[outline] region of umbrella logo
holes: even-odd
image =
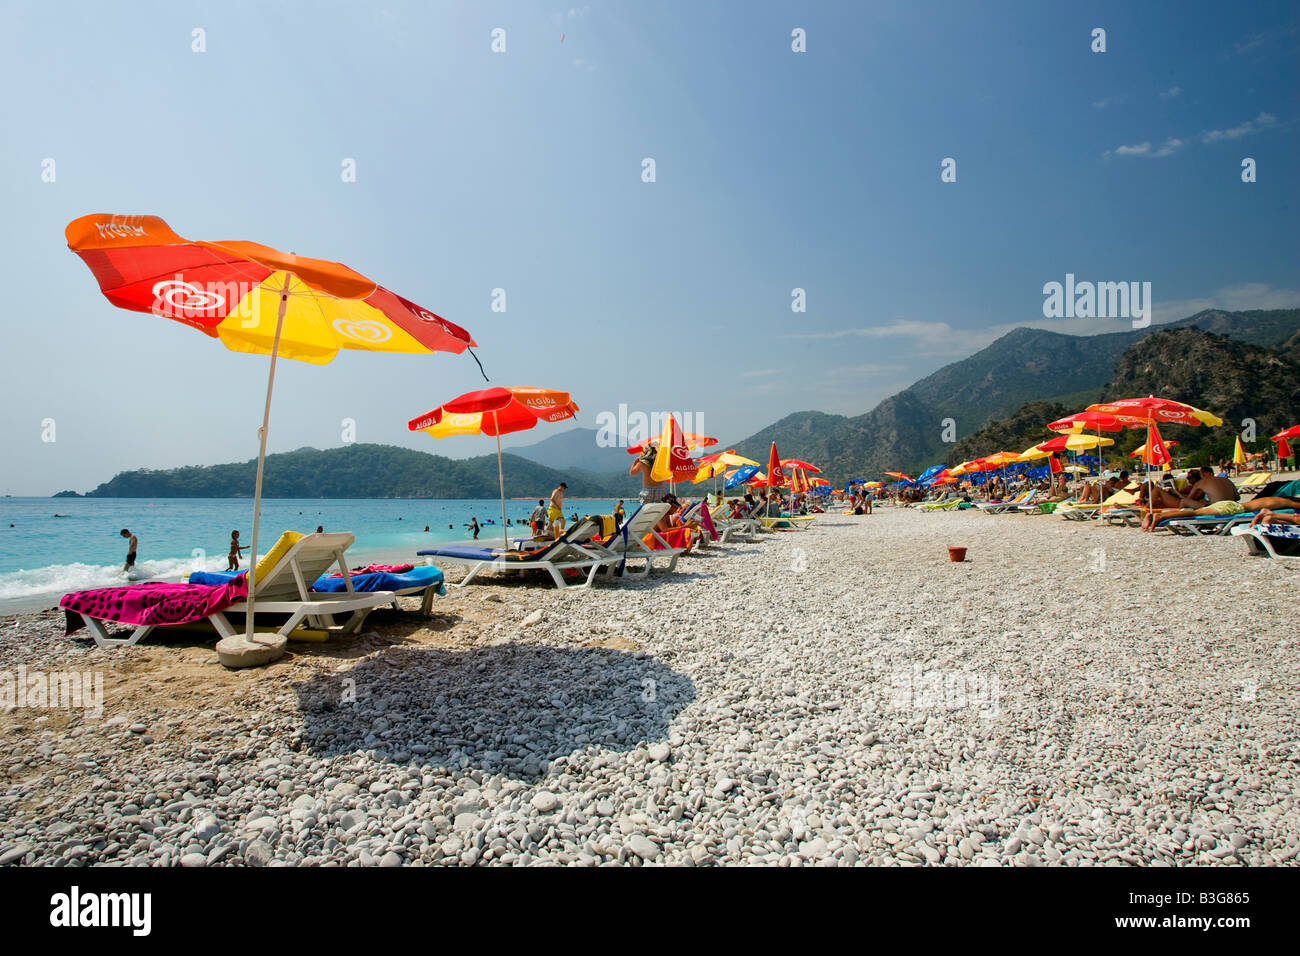
[[[335,319],[332,324],[335,331],[344,337],[359,342],[369,344],[378,344],[386,341],[391,338],[392,332],[387,326],[379,322],[362,320]]]
[[[154,312],[165,315],[170,315],[176,313],[213,312],[222,308],[225,304],[224,298],[218,293],[206,290],[195,284],[188,283],[179,279],[159,281],[154,285],[152,290],[155,297]]]

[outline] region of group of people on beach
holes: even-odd
[[[1275,514],[1273,509],[1300,509],[1300,480],[1271,483],[1262,487],[1259,493],[1246,502],[1242,501],[1239,489],[1232,480],[1208,467],[1189,469],[1186,478],[1187,486],[1181,491],[1173,490],[1163,483],[1143,482],[1136,493],[1138,502],[1149,509],[1142,522],[1142,530],[1153,531],[1161,522],[1170,519],[1210,516],[1232,516],[1254,512],[1253,525],[1265,520],[1271,523],[1300,523],[1295,514]]]

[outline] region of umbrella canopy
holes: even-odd
[[[1124,426],[1115,416],[1091,411],[1084,411],[1058,420],[1051,423],[1047,426],[1049,430],[1057,432],[1079,433],[1085,430],[1102,431],[1120,431]]]
[[[697,473],[699,466],[697,462],[689,457],[684,434],[674,417],[670,414],[666,418],[662,433],[654,443],[658,449],[649,475],[656,482],[675,482],[692,480]]]
[[[435,438],[477,434],[495,436],[497,440],[498,474],[501,499],[503,543],[508,550],[503,473],[500,440],[501,435],[534,428],[539,422],[554,422],[574,417],[579,410],[567,392],[533,387],[496,387],[464,394],[408,422],[408,430],[425,432]]]
[[[691,450],[712,446],[718,444],[718,439],[710,436],[702,436],[695,433],[685,432],[679,430],[684,446]],[[652,437],[627,449],[628,453],[635,455],[639,454],[646,448],[652,445],[658,446],[662,436],[652,436]]]
[[[909,476],[903,473],[888,471],[883,473],[889,477],[894,477],[902,481],[912,481],[913,479]]]
[[[340,349],[395,352],[463,351],[474,343],[468,332],[339,263],[289,254],[257,243],[239,240],[213,242],[182,239],[160,217],[93,214],[72,221],[65,230],[68,246],[89,266],[106,298],[119,307],[169,318],[219,339],[231,350],[283,356],[314,364],[328,364]]]
[[[1085,474],[1089,473],[1089,469],[1083,466],[1072,465],[1064,467],[1063,471],[1076,474]]]
[[[800,459],[781,459],[782,466],[789,468],[801,469],[806,472],[816,474],[820,474],[822,470]]]
[[[1240,436],[1237,436],[1235,442],[1233,463],[1237,465],[1245,465],[1247,462],[1246,454]]]
[[[1278,450],[1277,452],[1279,459],[1287,459],[1293,457],[1293,452],[1286,437],[1280,437],[1277,439],[1278,445]]]
[[[270,653],[283,652],[282,641],[269,648],[254,633],[260,507],[267,437],[277,357],[281,356],[315,364],[329,363],[340,349],[412,353],[461,352],[475,344],[468,332],[337,262],[298,256],[250,241],[198,241],[181,238],[160,217],[93,214],[71,221],[64,231],[69,248],[85,261],[107,299],[121,308],[170,318],[220,340],[230,350],[270,355],[270,360],[256,474],[247,602],[249,610],[244,641],[226,637],[220,644],[242,661],[257,662],[257,643]]]
[[[1114,402],[1094,404],[1088,407],[1088,411],[1111,416],[1127,427],[1146,427],[1150,422],[1179,424],[1195,426],[1202,425],[1217,427],[1223,424],[1222,420],[1213,414],[1173,400],[1149,396],[1144,398],[1126,399]]]
[[[1148,466],[1158,466],[1162,467],[1171,463],[1172,459],[1155,423],[1151,422],[1148,427],[1148,436],[1147,441],[1143,446],[1141,461]]]
[[[579,410],[567,392],[533,387],[496,387],[464,394],[407,423],[408,430],[425,432],[436,438],[475,434],[499,436],[533,428],[540,422],[553,422],[572,418]]]
[[[752,478],[760,473],[759,468],[755,465],[746,465],[738,468],[727,476],[724,481],[724,489],[731,490],[742,486],[749,482]]]
[[[1074,451],[1115,444],[1113,440],[1101,438],[1097,436],[1077,434],[1063,434],[1033,446],[1018,456],[1019,460],[1026,461],[1047,457],[1055,453],[1068,450]]]
[[[772,442],[769,455],[768,466],[768,480],[771,486],[778,487],[782,485],[786,476],[783,470],[775,442]]]
[[[1138,458],[1142,457],[1146,453],[1147,444],[1143,443],[1136,448],[1133,452],[1129,453],[1129,457]],[[1178,446],[1179,442],[1176,440],[1166,440],[1163,443],[1166,448]]]
[[[1300,437],[1300,423],[1288,428],[1270,438],[1275,441]]]

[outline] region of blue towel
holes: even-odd
[[[359,592],[397,591],[417,587],[434,587],[439,595],[446,596],[442,570],[432,566],[416,566],[410,571],[400,574],[381,572],[350,575],[354,589]],[[227,583],[231,578],[247,572],[216,571],[212,572],[196,571],[189,575],[189,583],[215,585]],[[311,586],[311,590],[321,593],[346,592],[346,587],[342,577],[325,575],[317,579]]]

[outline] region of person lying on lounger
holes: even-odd
[[[1254,527],[1258,524],[1295,524],[1300,525],[1300,513],[1292,514],[1276,513],[1267,508],[1263,508],[1252,519],[1249,526]]]
[[[1203,516],[1230,516],[1242,514],[1246,509],[1239,500],[1239,493],[1236,487],[1230,480],[1216,476],[1210,468],[1194,469],[1188,473],[1189,486],[1186,497],[1178,498],[1177,507],[1169,508],[1169,502],[1178,497],[1163,488],[1156,487],[1156,504],[1143,519],[1142,530],[1151,531],[1162,521],[1173,518],[1189,518]]]

